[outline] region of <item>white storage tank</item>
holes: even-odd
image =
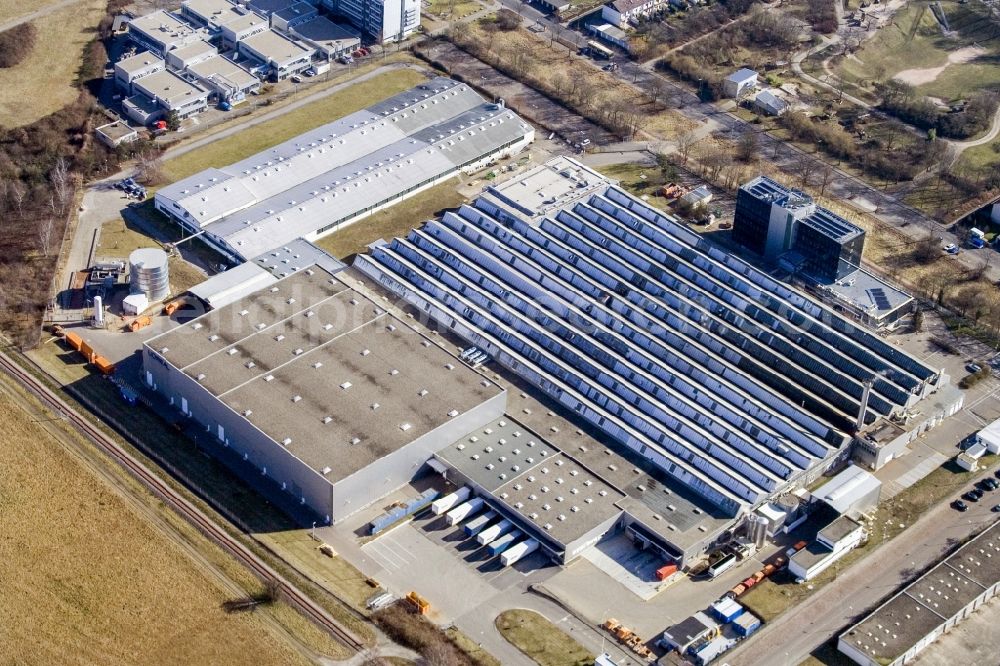
[[[93,300],[93,326],[99,328],[104,328],[104,321],[103,298],[100,296],[95,296]]]
[[[144,248],[133,251],[129,256],[130,274],[130,290],[134,293],[144,293],[150,302],[160,301],[167,297],[169,293],[168,255],[163,250],[156,248]]]

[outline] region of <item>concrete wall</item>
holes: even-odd
[[[221,447],[226,447],[277,483],[280,488],[282,483],[288,497],[274,498],[283,503],[291,502],[308,506],[321,518],[332,517],[332,486],[322,475],[312,469],[237,413],[231,410],[195,381],[148,348],[143,349],[144,381],[168,399],[181,412],[187,406],[187,417],[199,423],[208,438],[214,440]],[[233,468],[238,474],[246,471]]]
[[[433,454],[443,449],[468,434],[502,416],[506,406],[506,389],[492,398],[463,413],[394,452],[336,483],[333,488],[332,499],[333,522],[339,521],[379,500],[411,480]]]

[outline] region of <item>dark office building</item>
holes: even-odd
[[[865,234],[863,230],[824,208],[817,206],[809,196],[802,192],[788,188],[769,178],[759,177],[739,187],[732,238],[743,246],[768,260],[775,261],[787,252],[795,251],[801,271],[820,281],[837,281],[859,269]]]

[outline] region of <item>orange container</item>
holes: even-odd
[[[81,337],[75,333],[71,332],[67,332],[64,338],[67,344],[75,350],[80,351],[84,343]]]
[[[102,374],[107,375],[113,374],[115,370],[115,365],[104,357],[99,355],[94,357],[93,364]]]
[[[668,564],[656,570],[655,574],[658,580],[662,581],[669,577],[677,571],[677,566],[674,564]]]

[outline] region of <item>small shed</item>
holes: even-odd
[[[737,617],[732,624],[737,633],[742,637],[746,637],[750,635],[760,628],[761,624],[761,620],[751,613],[747,612]]]
[[[139,315],[149,307],[149,302],[147,297],[143,292],[127,295],[123,301],[123,310],[126,315]]]
[[[680,197],[680,202],[688,206],[693,207],[706,204],[711,201],[713,196],[711,190],[705,185],[701,185]]]
[[[114,148],[122,144],[134,142],[139,139],[138,131],[130,127],[124,122],[118,121],[97,127],[94,131],[98,139],[110,148]]]
[[[663,631],[660,643],[668,649],[675,649],[681,653],[685,653],[692,646],[706,638],[710,638],[718,634],[718,623],[700,611]]]
[[[766,115],[773,116],[780,116],[788,110],[788,105],[786,102],[769,91],[765,90],[758,94],[754,101],[754,106],[757,111]]]
[[[978,434],[978,443],[985,445],[987,451],[992,454],[996,454],[1000,453],[1000,418],[981,430]]]

